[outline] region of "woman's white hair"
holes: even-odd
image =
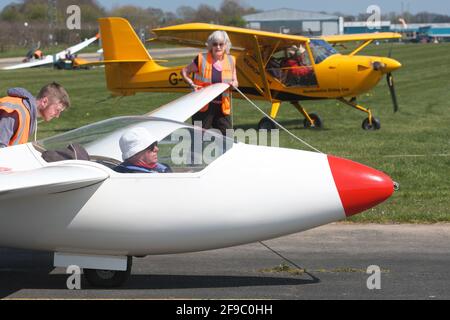
[[[224,51],[228,54],[229,54],[232,45],[228,35],[225,31],[218,30],[218,31],[213,32],[208,38],[206,43],[208,50],[208,51],[212,51],[213,45],[213,43],[218,42],[223,42],[225,45]]]

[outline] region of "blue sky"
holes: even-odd
[[[299,10],[320,11],[325,11],[331,13],[338,11],[345,13],[354,14],[365,12],[370,5],[378,5],[381,9],[382,13],[391,11],[400,12],[403,4],[404,10],[409,9],[410,12],[416,13],[422,11],[426,11],[450,15],[450,3],[445,0],[349,0],[310,0],[306,1],[298,0],[243,0],[242,3],[263,10],[282,8],[290,8]],[[96,0],[103,6],[109,9],[115,5],[133,4],[143,7],[152,7],[174,12],[180,6],[187,4],[192,7],[197,8],[199,4],[208,4],[217,8],[222,4],[222,0],[158,0],[147,1],[127,0],[114,0],[110,1],[104,0]],[[14,1],[9,0],[0,0],[0,8]]]

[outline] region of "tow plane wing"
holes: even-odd
[[[347,42],[353,42],[362,41],[363,43],[351,53],[348,55],[352,56],[359,52],[367,46],[372,42],[378,40],[400,39],[402,37],[400,33],[386,32],[379,33],[368,33],[364,34],[342,35],[330,35],[319,37],[331,44],[337,44]]]
[[[401,38],[401,34],[392,32],[383,32],[381,33],[368,33],[364,34],[342,35],[333,35],[321,36],[320,38],[330,43],[337,43],[357,41],[380,40],[397,39]]]
[[[281,40],[294,44],[298,44],[300,42],[309,42],[309,38],[303,36],[282,34],[227,26],[199,23],[190,23],[188,24],[184,24],[151,30],[157,35],[157,40],[167,43],[178,44],[194,47],[205,48],[205,44],[206,40],[211,33],[216,30],[222,30],[227,32],[233,45],[232,51],[255,51],[254,41],[253,39],[257,38],[260,45],[276,45],[277,42]]]

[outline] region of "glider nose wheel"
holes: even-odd
[[[270,118],[266,117],[263,117],[258,124],[258,129],[261,130],[261,129],[268,130],[268,131],[276,129],[276,125],[275,124]]]
[[[131,272],[132,262],[132,257],[129,256],[127,260],[127,270],[125,271],[104,270],[92,269],[85,269],[83,270],[85,278],[91,286],[96,287],[109,288],[118,287],[124,284],[128,279]]]
[[[370,123],[370,119],[368,118],[365,119],[362,124],[362,128],[365,130],[379,130],[381,126],[380,121],[378,118],[373,117],[372,119],[372,123]]]

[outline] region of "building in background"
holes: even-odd
[[[247,23],[247,28],[272,32],[310,36],[330,35],[339,34],[343,34],[344,30],[344,22],[342,17],[314,12],[304,11],[282,8],[244,16],[242,17]]]
[[[379,28],[370,28],[365,21],[360,21],[358,22],[344,22],[344,33],[347,34],[374,33],[372,32],[397,32],[402,34],[402,41],[415,42],[419,42],[423,43],[428,42],[435,42],[450,41],[450,24],[446,23],[426,24],[408,24],[404,21],[400,24],[393,24],[389,21],[382,21]]]
[[[446,23],[433,23],[431,24],[395,24],[391,25],[391,31],[401,33],[403,36],[403,40],[422,43],[427,42],[435,42],[450,41],[450,24]]]
[[[358,21],[356,22],[344,22],[344,34],[359,34],[364,33],[385,32],[391,32],[391,22],[389,21],[381,21],[379,27],[377,28],[369,27],[366,21]]]

